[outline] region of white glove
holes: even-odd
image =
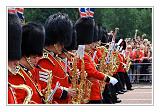
[[[110,81],[110,83],[114,85],[119,81],[115,78],[110,76],[109,75]]]

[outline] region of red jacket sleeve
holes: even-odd
[[[104,74],[98,71],[95,67],[93,63],[88,55],[86,55],[84,56],[85,68],[86,73],[87,71],[88,77],[92,77],[97,79],[100,80],[104,80],[105,76]],[[79,60],[78,65],[79,70],[81,66],[81,62],[83,61]]]
[[[55,69],[51,62],[49,60],[45,59],[41,59],[40,61],[39,59],[38,65],[39,65],[44,68],[50,70],[52,70],[52,72],[54,68]],[[61,99],[63,97],[67,97],[67,95],[66,91],[61,89],[62,88],[57,88],[53,96],[55,98]],[[41,85],[42,89],[44,89],[44,87],[48,86],[46,85],[48,84],[39,80]],[[52,83],[52,89],[53,91],[56,87],[56,84],[54,83]],[[43,93],[45,93],[44,91]],[[63,95],[64,94],[66,95]]]

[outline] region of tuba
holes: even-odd
[[[24,84],[16,85],[14,85],[10,83],[8,83],[10,87],[17,89],[22,89],[26,91],[27,92],[27,96],[25,98],[23,102],[23,104],[29,104],[31,101],[33,93],[32,89],[28,86]]]

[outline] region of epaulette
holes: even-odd
[[[48,53],[46,52],[44,52],[42,58],[49,58],[48,55]]]
[[[45,59],[49,60],[53,65],[55,65],[53,61],[51,60],[49,56],[49,52],[48,51],[44,49],[43,55],[40,60]]]
[[[20,71],[21,68],[23,72],[23,68],[20,67],[20,65],[17,65],[16,68],[16,73],[21,76],[24,80],[25,82],[26,80],[24,76]]]

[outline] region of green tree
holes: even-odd
[[[152,32],[152,9],[150,8],[96,8],[95,11],[94,18],[96,22],[96,23],[101,24],[109,30],[114,30],[114,28],[118,27],[120,28],[119,33],[119,35],[123,38],[130,37],[134,37],[135,29],[137,29],[139,30],[138,35],[143,35],[141,34],[145,33],[147,34],[147,38],[151,40]],[[26,22],[35,21],[44,24],[49,15],[59,12],[67,13],[71,19],[75,22],[79,17],[79,15],[78,8],[26,8],[24,13],[26,20]]]

